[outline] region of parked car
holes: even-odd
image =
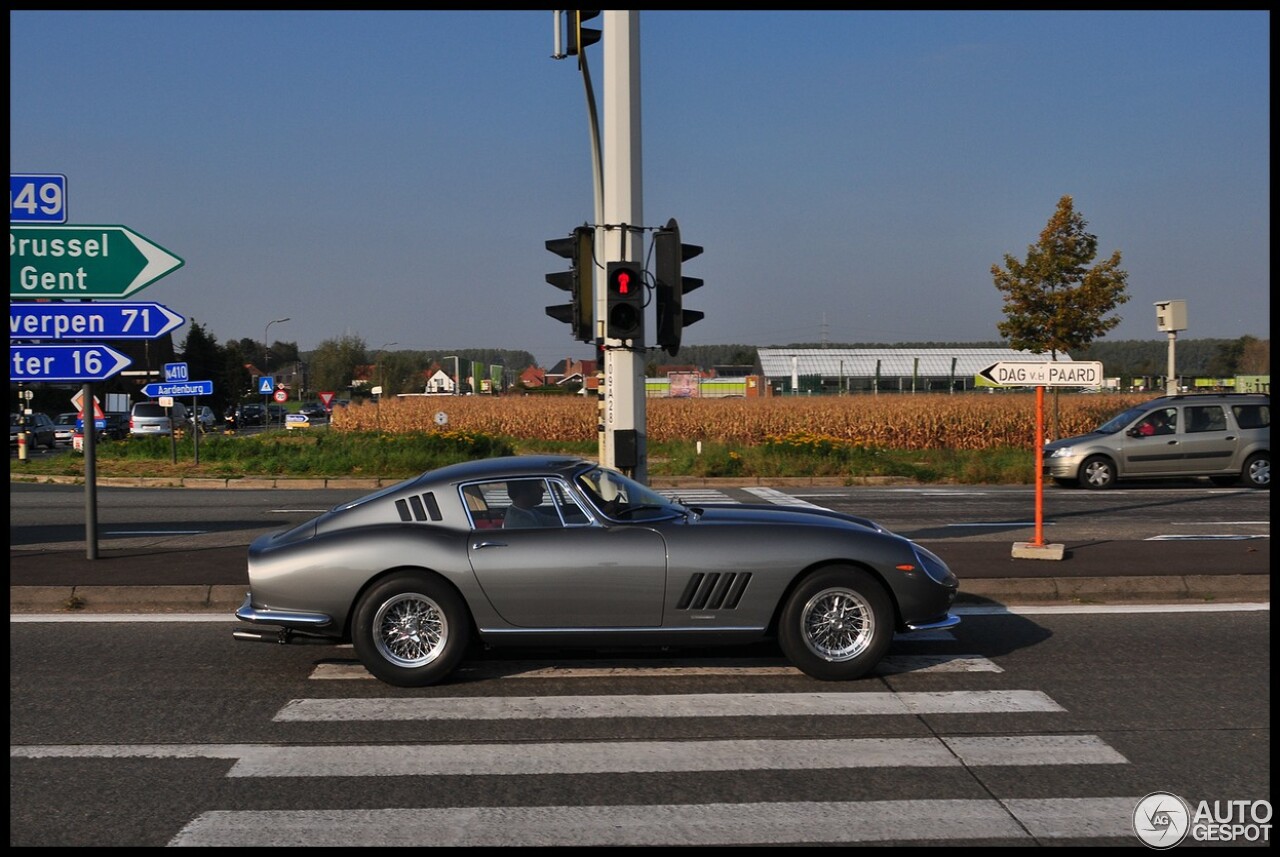
[[[168,436],[173,434],[173,424],[168,410],[156,402],[139,402],[132,406],[130,417],[130,436],[146,436],[153,435]]]
[[[949,628],[960,620],[949,612],[959,584],[945,562],[927,549],[864,518],[811,508],[758,505],[683,505],[595,462],[566,456],[512,456],[448,465],[347,503],[290,530],[259,536],[248,549],[249,592],[235,616],[249,626],[232,632],[240,641],[351,641],[362,664],[376,677],[391,685],[413,687],[437,683],[452,673],[473,638],[487,646],[693,646],[747,642],[775,636],[791,663],[815,678],[846,681],[867,674],[885,654],[896,631]],[[546,498],[544,526],[501,530],[518,483],[536,483]]]
[[[274,403],[266,404],[267,424],[271,426],[284,426],[286,417],[289,412],[287,408],[283,405]]]
[[[59,444],[71,445],[77,432],[78,412],[65,412],[58,415],[54,420],[55,430],[55,441]]]
[[[224,414],[224,421],[228,429],[236,429],[248,426],[265,424],[265,411],[262,405],[257,403],[243,403],[228,406]]]
[[[130,433],[130,413],[109,412],[104,413],[105,423],[103,434],[106,438],[117,440],[127,438]]]
[[[1226,486],[1241,483],[1260,490],[1270,488],[1269,394],[1212,393],[1162,396],[1122,412],[1088,434],[1052,441],[1043,448],[1043,472],[1060,485],[1104,490],[1125,479],[1209,477],[1215,484]]]
[[[35,412],[25,416],[19,413],[11,413],[11,447],[18,446],[18,434],[24,431],[30,433],[27,442],[29,450],[43,446],[53,450],[57,446],[56,427],[52,419],[46,414],[42,412]]]

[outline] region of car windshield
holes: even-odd
[[[1120,431],[1148,410],[1148,406],[1139,406],[1125,411],[1102,424],[1095,431],[1104,434],[1112,434]]]
[[[576,484],[606,516],[620,520],[635,520],[660,518],[686,514],[686,510],[682,505],[615,471],[600,467],[594,467],[576,476]]]

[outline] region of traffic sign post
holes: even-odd
[[[993,364],[978,372],[979,376],[999,386],[1101,387],[1103,379],[1103,367],[1100,361],[1046,361],[1042,362],[1022,361],[1006,361]]]
[[[126,298],[182,266],[183,260],[124,226],[11,226],[11,298]]]
[[[67,218],[66,197],[66,176],[59,174],[11,174],[11,223],[65,223]]]
[[[100,381],[114,376],[133,363],[129,357],[105,345],[95,344],[63,344],[53,345],[37,344],[15,345],[11,344],[10,375],[12,381]]]
[[[145,385],[142,389],[143,394],[150,398],[189,396],[207,396],[213,394],[213,381],[184,381],[182,382],[152,383]]]
[[[182,326],[187,321],[184,317],[157,303],[141,302],[97,303],[62,303],[10,302],[11,339],[40,340],[106,339],[111,340],[148,340],[158,338]]]
[[[1060,560],[1064,558],[1064,544],[1045,544],[1043,533],[1043,458],[1044,436],[1044,387],[1099,387],[1103,380],[1103,364],[1096,361],[1006,361],[995,363],[979,372],[979,376],[999,386],[1034,386],[1036,397],[1036,420],[1034,465],[1035,477],[1035,526],[1034,541],[1027,543],[1013,543],[1012,558],[1021,558]]]

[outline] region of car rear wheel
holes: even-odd
[[[390,576],[369,590],[360,600],[355,612],[352,633],[354,650],[362,663],[376,678],[395,686],[420,687],[434,684],[450,674],[464,655],[468,643],[470,627],[469,618],[460,596],[442,580],[420,572],[400,572]]]
[[[894,611],[889,598],[882,585],[866,571],[850,567],[834,567],[811,575],[798,586],[788,600],[781,616],[779,642],[788,659],[799,669],[815,678],[834,681],[855,679],[867,674],[884,655],[890,644],[894,630]]]
[[[1270,484],[1270,462],[1269,453],[1256,453],[1248,458],[1243,469],[1245,482],[1252,488],[1269,490]]]
[[[1083,463],[1080,469],[1079,482],[1083,487],[1094,490],[1107,489],[1113,487],[1116,480],[1116,472],[1114,463],[1108,458],[1104,456],[1092,456]]]

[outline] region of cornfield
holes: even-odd
[[[646,399],[647,442],[658,443],[706,441],[740,446],[828,444],[906,450],[938,449],[979,450],[1008,447],[1027,448],[1034,446],[1036,412],[1034,393],[869,395],[811,398]],[[448,431],[544,441],[593,441],[597,435],[597,400],[583,397],[468,396],[464,397],[410,398],[358,404],[334,410],[332,427],[337,431],[377,431],[391,433]],[[1150,395],[1100,394],[1061,394],[1057,399],[1060,437],[1085,433],[1126,408],[1149,399]],[[1044,432],[1050,434],[1056,397],[1048,390],[1045,396]]]

